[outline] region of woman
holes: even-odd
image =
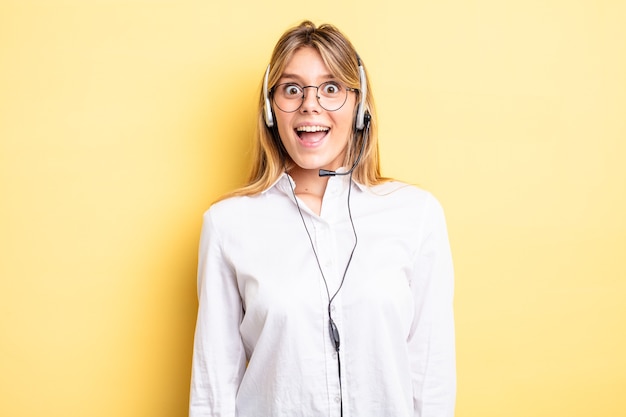
[[[190,409],[190,416],[271,417],[356,417],[453,416],[455,396],[455,358],[453,312],[453,271],[444,216],[439,204],[428,192],[380,176],[374,104],[364,68],[350,41],[333,26],[305,22],[287,31],[277,43],[267,70],[260,99],[255,157],[248,185],[213,205],[205,214],[200,246],[198,278],[199,308],[194,347]]]

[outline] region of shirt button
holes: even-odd
[[[340,403],[341,399],[338,395],[337,397],[334,398],[336,399],[334,399],[336,403]]]
[[[333,359],[336,359],[337,357],[337,353],[335,352],[334,351],[332,355]]]
[[[336,309],[334,305],[331,305],[331,310],[333,313]]]

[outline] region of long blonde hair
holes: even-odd
[[[281,76],[286,65],[295,52],[302,47],[311,47],[319,52],[325,64],[334,76],[348,87],[358,89],[360,94],[359,60],[355,49],[349,40],[334,25],[324,24],[317,27],[311,21],[303,21],[301,24],[286,31],[276,44],[269,63],[268,92],[274,86]],[[266,126],[264,115],[265,96],[261,89],[257,117],[257,124],[253,152],[253,162],[249,175],[247,185],[223,197],[255,195],[269,188],[282,174],[293,166],[293,162],[285,150],[279,137],[277,129]],[[361,159],[352,175],[357,182],[366,185],[375,185],[389,180],[381,176],[380,171],[376,114],[368,76],[367,81],[365,107],[371,118],[369,129],[359,132],[356,136],[356,142],[350,140],[344,166],[352,166],[360,151],[364,138],[367,140]],[[366,132],[368,137],[363,137]]]

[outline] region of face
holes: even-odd
[[[283,144],[298,170],[313,170],[317,173],[319,169],[335,170],[342,165],[351,135],[356,99],[354,92],[348,90],[348,96],[344,105],[336,111],[328,111],[321,107],[316,97],[316,88],[304,88],[305,98],[301,106],[297,111],[290,113],[283,112],[274,104],[274,111],[278,130]],[[288,62],[281,77],[276,84],[293,83],[303,86],[317,86],[328,81],[336,80],[326,66],[317,50],[310,47],[305,47],[296,51]]]

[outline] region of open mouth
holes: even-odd
[[[295,129],[298,136],[303,142],[311,143],[315,143],[320,141],[327,135],[331,128],[324,126],[306,126],[300,126]]]

